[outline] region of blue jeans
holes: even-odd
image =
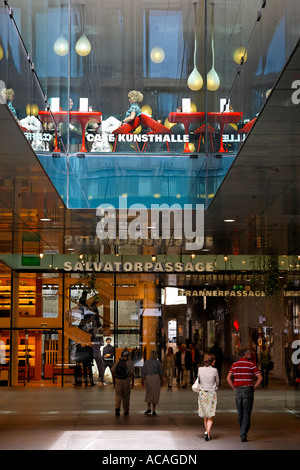
[[[238,413],[238,417],[240,428],[240,435],[241,439],[247,438],[247,434],[250,428],[250,421],[251,415],[254,399],[254,391],[253,387],[239,387],[235,389],[235,397],[236,405]]]

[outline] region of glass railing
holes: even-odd
[[[213,198],[218,188],[226,174],[235,156],[212,157],[198,156],[196,155],[170,157],[150,155],[142,158],[133,155],[129,158],[125,156],[107,156],[102,159],[95,155],[87,154],[84,158],[73,155],[68,156],[62,155],[57,158],[39,154],[39,159],[68,208],[96,208],[104,202],[119,208],[119,198],[126,196],[128,205],[139,203],[150,209],[152,204],[203,204],[206,208]]]

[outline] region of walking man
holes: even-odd
[[[121,358],[113,365],[112,369],[113,383],[116,387],[115,398],[115,412],[116,416],[120,416],[121,403],[123,402],[124,415],[129,415],[130,400],[131,390],[134,386],[134,366],[132,362],[129,358],[131,353],[126,349],[121,352]]]
[[[250,423],[251,415],[254,399],[254,390],[259,386],[263,379],[262,375],[254,363],[250,361],[251,355],[251,351],[246,350],[238,361],[232,364],[227,377],[227,381],[232,389],[235,391],[235,398],[240,428],[240,437],[242,442],[247,442],[247,434],[250,428]],[[254,384],[254,375],[257,379]]]
[[[188,374],[192,366],[192,357],[190,352],[186,348],[186,344],[182,343],[178,352],[176,353],[175,358],[175,366],[177,370],[177,381],[178,385],[180,385],[180,381],[182,381],[182,387],[185,388],[187,387]]]

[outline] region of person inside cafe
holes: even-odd
[[[30,143],[35,151],[40,150],[45,150],[45,144],[42,139],[43,126],[41,122],[38,118],[33,115],[27,115],[24,119],[19,120],[17,112],[13,104],[14,98],[15,96],[13,88],[8,89],[4,88],[1,91],[1,96],[19,125],[25,133],[27,130],[27,132],[35,135],[35,137],[30,139]]]
[[[4,88],[1,92],[2,97],[6,102],[8,107],[13,115],[20,126],[29,131],[34,132],[41,132],[43,128],[42,129],[42,124],[40,120],[33,115],[28,115],[24,118],[20,120],[19,121],[18,116],[15,107],[13,106],[14,94],[14,90],[12,89],[8,89]]]
[[[82,133],[81,126],[79,122],[73,123],[69,122],[69,131],[70,152],[75,152],[79,150],[82,140]],[[68,126],[67,122],[61,122],[59,125],[59,131],[62,137],[65,147],[67,147],[68,131]],[[69,102],[69,111],[73,111],[73,106],[74,104],[72,99],[70,97]]]
[[[127,111],[123,120],[119,120],[113,116],[111,116],[102,122],[99,128],[99,132],[103,134],[110,134],[121,126],[126,123],[132,122],[136,117],[140,116],[141,110],[139,105],[143,100],[143,94],[140,92],[135,90],[131,90],[128,94],[129,103],[130,105]]]

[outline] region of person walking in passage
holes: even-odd
[[[204,357],[203,367],[199,367],[198,372],[198,379],[200,387],[198,398],[198,413],[200,418],[201,416],[204,420],[205,433],[204,434],[205,440],[207,441],[211,440],[211,431],[216,410],[217,402],[217,391],[219,384],[219,378],[217,369],[213,367],[215,359],[213,355],[207,353]]]
[[[232,364],[232,365],[227,376],[227,381],[232,389],[235,391],[235,400],[237,409],[240,428],[240,437],[242,442],[247,442],[247,435],[250,428],[250,424],[252,409],[254,401],[254,392],[263,380],[262,376],[256,365],[250,361],[251,355],[251,350],[246,350],[238,361]],[[254,377],[258,377],[254,385]]]
[[[83,373],[85,385],[86,387],[88,384],[88,377],[89,375],[90,384],[91,386],[95,386],[95,384],[93,380],[93,375],[92,366],[94,358],[93,350],[91,346],[87,344],[82,348],[82,355]]]
[[[219,345],[217,340],[216,342],[215,340],[214,345],[209,351],[209,353],[214,355],[215,356],[215,360],[214,367],[217,369],[219,377],[219,386],[221,386],[222,371],[223,359],[223,354],[222,349]]]
[[[265,344],[263,344],[259,359],[261,371],[263,379],[262,384],[261,382],[261,387],[268,387],[269,367],[270,362],[272,358],[271,357],[270,353]]]
[[[103,374],[104,374],[107,367],[109,367],[110,371],[111,371],[112,368],[114,363],[114,348],[111,344],[111,338],[107,337],[109,338],[106,338],[106,345],[103,349],[104,371],[103,372]]]
[[[160,392],[160,387],[163,382],[163,371],[161,363],[158,361],[158,357],[156,351],[150,351],[149,359],[145,361],[142,371],[142,387],[144,384],[144,380],[145,378],[146,387],[145,402],[149,405],[145,413],[146,414],[151,414],[151,404],[152,406],[152,413],[155,417],[156,413],[156,406],[159,402]]]
[[[163,361],[163,372],[164,376],[167,380],[167,382],[168,388],[172,388],[173,380],[173,379],[175,375],[175,356],[172,347],[168,347],[167,353],[165,355]]]
[[[182,388],[186,388],[187,385],[188,375],[192,365],[192,360],[191,353],[186,348],[186,344],[182,343],[178,352],[176,353],[175,358],[175,364],[177,372],[177,382],[180,387],[180,383],[182,383]]]
[[[124,414],[125,416],[129,414],[131,390],[134,388],[134,365],[130,359],[130,352],[126,349],[124,349],[121,354],[121,358],[117,361],[115,363],[112,368],[113,384],[116,388],[115,395],[115,412],[116,416],[120,416],[121,404],[123,404]]]
[[[98,373],[99,383],[103,384],[104,380],[104,364],[100,349],[101,345],[101,342],[97,339],[99,338],[92,338],[91,347],[92,345],[94,359],[96,363],[98,371]]]

